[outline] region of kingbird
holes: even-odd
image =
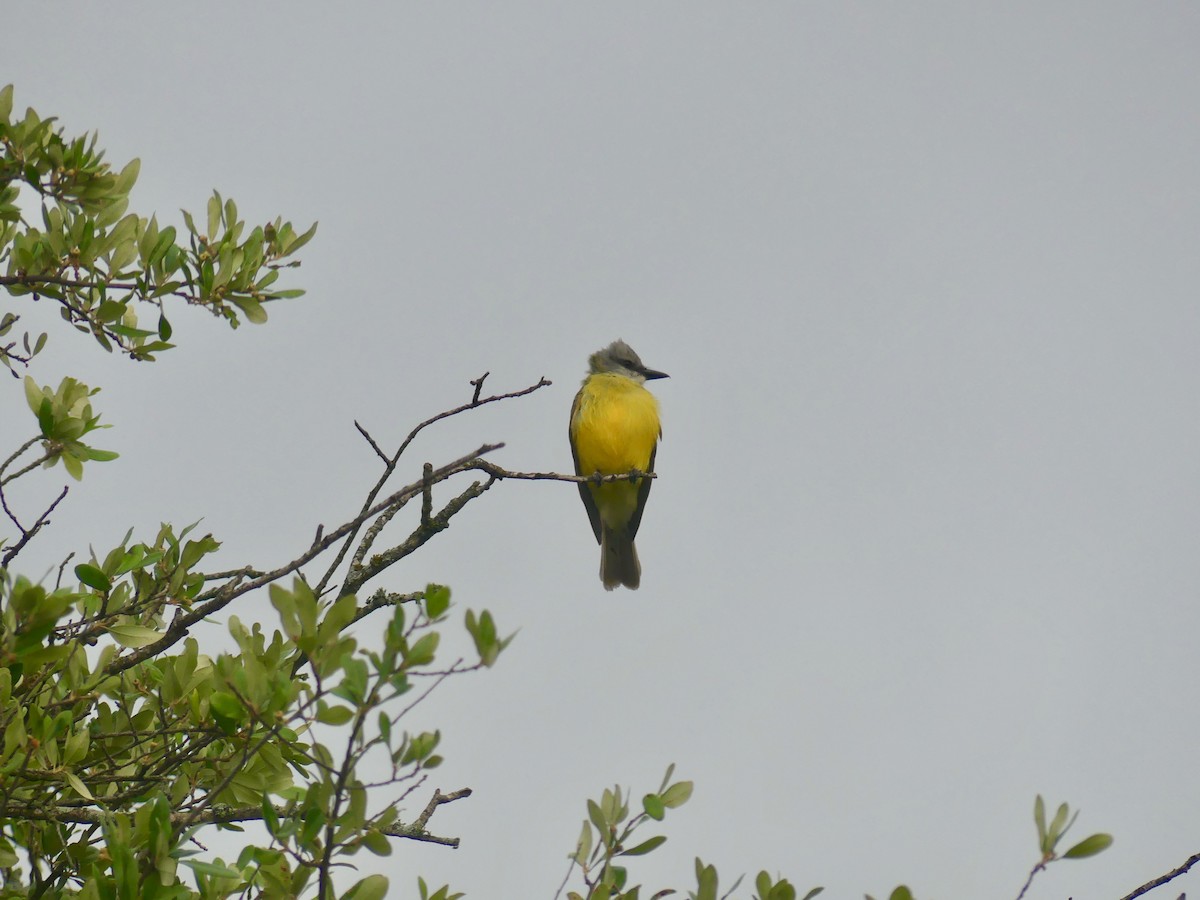
[[[589,357],[589,373],[574,399],[568,431],[577,475],[585,476],[652,472],[661,429],[656,398],[643,386],[645,381],[668,377],[665,373],[649,369],[623,340],[618,340]],[[621,585],[636,590],[640,582],[640,567],[634,542],[653,479],[640,478],[602,483],[579,483],[578,487],[601,550],[600,577],[607,591]]]

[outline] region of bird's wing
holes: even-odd
[[[630,540],[634,538],[638,529],[652,483],[653,479],[646,478],[641,480],[639,488],[637,505],[627,527]],[[657,442],[649,458],[648,472],[653,472],[657,446]]]
[[[576,485],[588,514],[597,542],[601,543],[601,521],[599,511],[588,485],[581,482]],[[594,473],[585,473],[581,471],[578,452],[572,432],[571,423],[573,423],[582,398],[583,390],[581,389],[574,399],[568,429],[568,435],[573,457],[575,471],[577,475],[590,475]]]

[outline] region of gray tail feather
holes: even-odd
[[[633,541],[622,532],[618,532],[605,527],[602,534],[600,576],[606,590],[611,590],[620,585],[636,590],[639,586],[641,569]]]

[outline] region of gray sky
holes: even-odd
[[[143,159],[133,206],[174,223],[178,206],[200,211],[213,187],[236,199],[245,216],[322,223],[295,279],[310,293],[233,334],[197,312],[173,316],[179,347],[151,368],[109,358],[61,331],[33,371],[44,383],[68,373],[105,387],[97,399],[120,462],[92,467],[58,528],[37,546],[38,564],[55,565],[65,552],[204,517],[232,564],[277,564],[356,510],[377,469],[352,420],[392,445],[420,419],[469,398],[468,380],[490,370],[489,388],[517,389],[547,375],[554,387],[430,432],[413,447],[408,475],[497,439],[508,443],[495,459],[510,468],[570,470],[566,417],[589,353],[619,336],[672,379],[656,383],[666,434],[638,544],[645,572],[641,591],[604,593],[588,519],[572,485],[502,483],[384,583],[397,591],[446,581],[461,609],[488,607],[518,638],[493,671],[444,685],[412,723],[444,730],[441,788],[474,787],[476,796],[437,813],[436,830],[464,838],[460,851],[404,846],[384,864],[397,896],[412,896],[418,872],[480,898],[552,897],[590,797],[615,781],[644,792],[672,761],[697,784],[694,800],[668,820],[669,843],[635,868],[651,888],[689,883],[696,853],[732,878],[765,867],[840,899],[907,883],[923,898],[1014,898],[1034,858],[1033,795],[1082,807],[1076,837],[1108,829],[1118,842],[1096,860],[1060,863],[1038,877],[1030,897],[1116,898],[1200,850],[1194,697],[1200,582],[1200,353],[1200,173],[1200,9],[1190,4],[699,4],[231,5],[187,13],[171,5],[17,6],[7,12],[0,82],[15,81],[17,105],[60,116],[70,133],[97,128],[113,162]],[[25,407],[17,390],[0,399],[2,420]],[[238,614],[275,621],[265,601]],[[1198,875],[1164,891],[1200,890]]]

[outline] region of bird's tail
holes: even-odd
[[[600,577],[606,590],[612,590],[620,584],[632,590],[639,587],[641,570],[633,540],[627,536],[624,529],[611,529],[605,526],[602,531]]]

